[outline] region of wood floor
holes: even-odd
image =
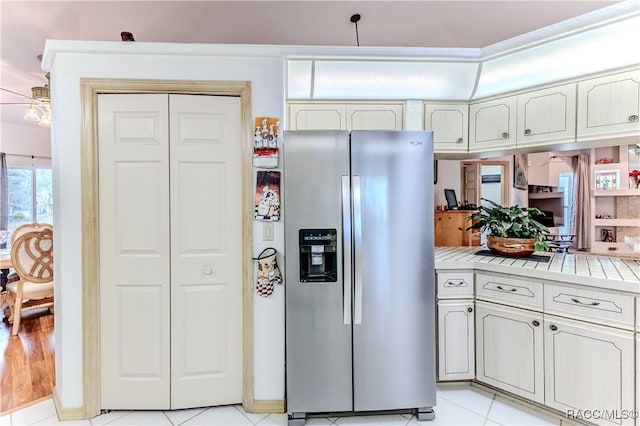
[[[46,309],[26,313],[23,317],[18,335],[11,337],[11,327],[4,315],[0,310],[0,369],[0,414],[14,409],[52,394],[55,378],[54,349],[54,330],[53,315]]]

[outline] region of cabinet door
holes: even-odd
[[[347,130],[403,130],[403,106],[400,102],[396,104],[346,104],[347,124]]]
[[[607,327],[545,315],[544,325],[545,353],[545,384],[546,390],[545,401],[546,405],[564,412],[582,410],[608,410],[623,418],[624,410],[634,410],[634,333]],[[599,424],[633,424],[633,419],[606,419],[604,415],[602,419],[592,419]]]
[[[424,109],[424,130],[433,130],[434,144],[434,152],[467,152],[468,148],[468,105],[440,104],[425,104]]]
[[[477,380],[527,398],[540,403],[544,403],[543,326],[543,314],[489,303],[476,302],[476,356]]]
[[[514,148],[516,145],[516,116],[517,98],[514,96],[470,105],[469,151],[475,152],[496,149]]]
[[[578,96],[577,132],[578,137],[585,136],[608,135],[623,136],[640,134],[640,122],[638,121],[640,100],[640,70],[631,71],[583,81],[578,83]]]
[[[475,378],[474,333],[474,309],[473,300],[451,300],[438,302],[438,377],[440,381],[457,380],[466,380]]]
[[[575,125],[576,107],[575,101],[576,95],[576,84],[570,84],[518,95],[517,147],[524,146],[540,145],[553,142],[575,142],[576,129]]]
[[[289,130],[347,130],[346,113],[346,104],[309,103],[301,104],[296,103],[288,105],[289,117],[287,125]]]

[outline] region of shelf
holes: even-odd
[[[529,199],[548,199],[559,198],[563,198],[564,193],[562,192],[541,192],[539,193],[529,193],[528,196]]]
[[[617,189],[613,190],[592,190],[592,195],[597,197],[602,196],[607,196],[611,197],[620,196],[640,196],[640,189]]]
[[[607,163],[605,164],[596,164],[592,165],[594,171],[609,170],[620,170],[623,164],[619,163]],[[626,169],[626,164],[625,167]]]
[[[591,223],[595,226],[610,226],[614,227],[618,226],[635,227],[640,227],[640,218],[615,218],[611,219],[593,219]]]

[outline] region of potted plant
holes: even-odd
[[[533,207],[529,208],[524,208],[517,206],[508,207],[499,205],[487,199],[481,199],[491,206],[479,206],[479,212],[468,217],[474,224],[466,229],[479,229],[490,232],[487,238],[487,246],[494,253],[507,256],[528,256],[536,250],[541,250],[547,247],[543,236],[549,232],[547,227],[535,220],[534,216],[544,214],[538,209]]]

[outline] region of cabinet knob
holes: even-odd
[[[461,137],[457,139],[457,143],[463,143],[463,138]]]
[[[502,138],[507,138],[509,137],[509,133],[507,132],[503,132],[502,134]]]
[[[553,331],[557,331],[558,329],[558,327],[557,326],[552,324],[549,328]]]
[[[211,266],[207,265],[203,267],[203,271],[202,271],[204,275],[211,275],[213,274],[213,270]]]
[[[467,312],[471,313],[472,311],[473,313],[473,308],[472,307],[468,307],[467,310]]]
[[[527,129],[524,131],[524,135],[529,136],[527,135],[531,135],[532,132],[531,129]]]
[[[539,321],[535,320],[533,320],[532,323],[533,326],[538,327],[540,325]]]
[[[630,116],[629,115],[628,119],[630,122],[634,122],[638,121],[638,115],[634,114]]]

